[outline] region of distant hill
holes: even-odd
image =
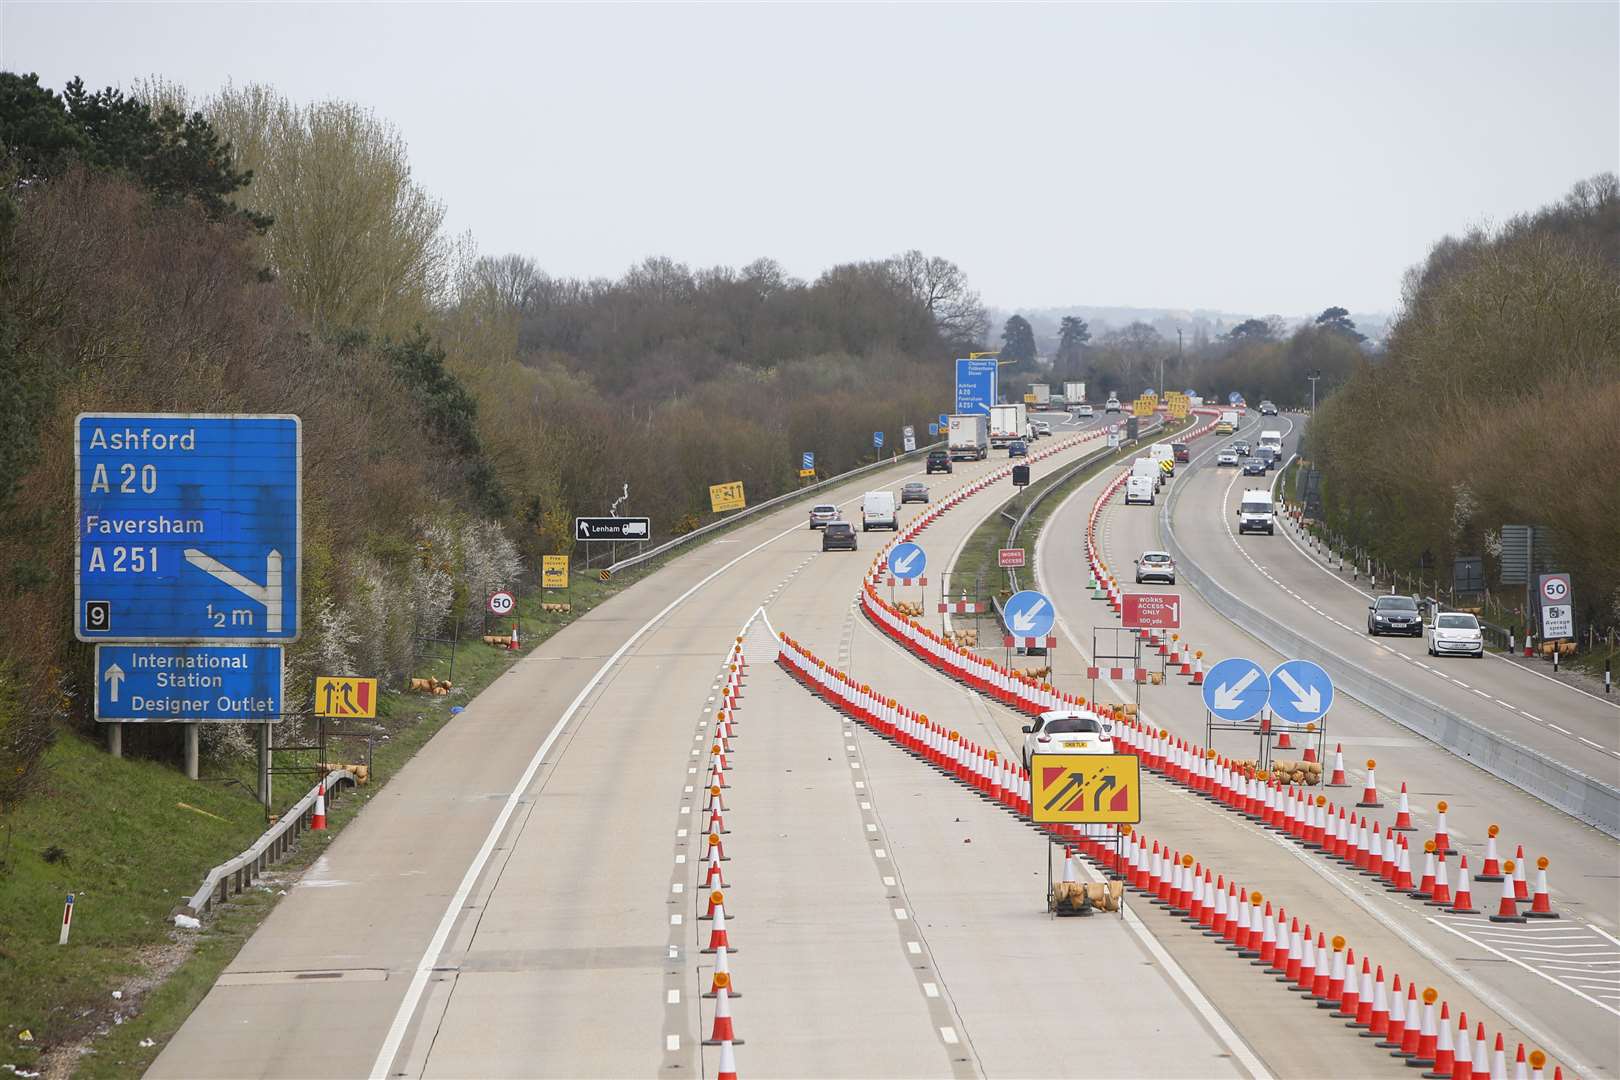
[[[1179,309],[1140,307],[1075,305],[1071,306],[1013,310],[991,308],[991,344],[998,341],[1001,327],[1012,314],[1021,314],[1031,322],[1042,355],[1055,354],[1059,324],[1063,317],[1077,315],[1087,321],[1094,342],[1111,330],[1120,329],[1138,320],[1152,325],[1168,341],[1174,342],[1178,329],[1183,333],[1185,344],[1190,347],[1201,332],[1212,340],[1249,318],[1268,318],[1274,313],[1230,312],[1207,309]],[[1389,312],[1352,312],[1351,317],[1358,329],[1374,343],[1381,342],[1394,315]],[[1278,316],[1291,327],[1313,319],[1316,313],[1308,315]]]

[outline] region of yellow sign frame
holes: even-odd
[[[314,704],[316,717],[343,719],[371,719],[376,717],[377,693],[377,679],[371,677],[317,676],[315,682]]]
[[[736,481],[709,486],[712,513],[717,513],[746,508],[746,502],[743,481]]]
[[[1030,760],[1031,793],[1030,800],[1032,820],[1038,823],[1107,824],[1138,824],[1141,819],[1141,774],[1139,757],[1128,754],[1094,755],[1066,754],[1033,754]],[[1103,793],[1109,790],[1123,792],[1127,803],[1123,809],[1104,809],[1101,805]],[[1069,792],[1077,788],[1074,798],[1068,798]],[[1081,804],[1077,810],[1071,808],[1077,800]],[[1119,801],[1116,795],[1109,803]]]
[[[570,556],[566,554],[557,555],[547,554],[541,556],[541,584],[543,588],[554,589],[567,589],[569,582],[569,568]]]

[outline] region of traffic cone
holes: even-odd
[[[1454,914],[1476,914],[1477,910],[1473,905],[1471,894],[1471,883],[1466,854],[1461,859],[1459,870],[1459,880],[1451,910]]]
[[[1470,1075],[1475,1080],[1491,1080],[1489,1061],[1489,1056],[1483,1024],[1479,1022],[1476,1026],[1475,1035],[1473,1039],[1473,1060]]]
[[[1409,983],[1406,1004],[1406,1018],[1403,1030],[1401,1048],[1392,1052],[1392,1056],[1410,1059],[1416,1057],[1423,1035],[1423,1006],[1416,994],[1415,983]]]
[[[1366,764],[1367,774],[1362,797],[1357,806],[1363,808],[1380,808],[1384,805],[1379,801],[1375,778],[1375,759],[1368,759]]]
[[[1526,916],[1519,914],[1514,894],[1512,874],[1516,864],[1511,858],[1503,864],[1507,874],[1502,883],[1502,893],[1498,913],[1489,916],[1489,921],[1501,923],[1520,923],[1527,922]]]
[[[1311,937],[1308,923],[1303,938],[1304,949],[1300,965],[1299,977],[1296,985],[1293,989],[1304,994],[1308,995],[1314,990],[1318,955],[1317,941]]]
[[[1499,882],[1502,878],[1501,866],[1497,850],[1497,838],[1499,831],[1499,825],[1493,824],[1489,826],[1484,862],[1480,873],[1476,875],[1475,880],[1485,882]]]
[[[711,929],[709,943],[701,952],[706,953],[713,953],[723,946],[733,953],[741,950],[729,941],[726,926],[726,919],[723,906],[716,909]]]
[[[509,651],[519,651],[519,630],[518,625],[515,621],[512,625],[512,630],[508,646]]]
[[[1408,1012],[1405,999],[1401,993],[1400,975],[1394,975],[1391,995],[1389,1018],[1385,1040],[1377,1044],[1380,1048],[1398,1050],[1403,1043]],[[1411,998],[1415,1010],[1415,989]]]
[[[728,991],[730,997],[734,999],[744,996],[735,986],[729,970],[728,955],[728,949],[716,949],[715,958],[715,966],[710,990],[703,995],[706,998],[714,998],[723,985]]]
[[[1280,750],[1291,750],[1295,749],[1290,739],[1288,730],[1285,727],[1281,732],[1275,745],[1275,749]]]
[[[1200,686],[1204,684],[1204,671],[1202,657],[1198,656],[1196,658],[1191,685]]]
[[[1433,1063],[1428,1072],[1424,1074],[1426,1080],[1451,1080],[1455,1067],[1455,1050],[1453,1038],[1453,1026],[1450,1019],[1448,1003],[1441,1002],[1437,1040]]]
[[[718,849],[710,847],[705,876],[702,888],[730,887],[724,877],[719,855]]]
[[[1531,1080],[1543,1080],[1543,1071],[1546,1060],[1546,1054],[1538,1049],[1531,1052],[1529,1056],[1529,1062],[1531,1069]]]
[[[706,786],[706,800],[703,810],[711,812],[717,809],[723,811],[727,809],[724,798],[723,788],[717,785],[711,784]]]
[[[1357,1014],[1359,1002],[1359,984],[1354,962],[1355,958],[1353,949],[1347,949],[1345,953],[1345,972],[1343,978],[1338,980],[1339,984],[1336,999],[1330,1006],[1334,1010],[1331,1015],[1338,1018],[1353,1020]],[[1330,994],[1333,988],[1330,982]]]
[[[1389,999],[1385,984],[1383,972],[1381,965],[1377,968],[1374,979],[1372,1005],[1367,1018],[1367,1030],[1361,1033],[1363,1038],[1382,1037],[1388,1035],[1389,1015]]]
[[[716,1080],[738,1080],[738,1076],[732,1042],[721,1042]]]
[[[1472,1080],[1472,1043],[1466,1013],[1460,1011],[1454,1051],[1455,1064],[1450,1080]]]
[[[1438,993],[1432,986],[1423,992],[1423,1005],[1422,1019],[1415,1048],[1407,1064],[1413,1067],[1432,1069],[1436,1064],[1438,1033],[1435,1004]]]
[[[1516,901],[1521,903],[1530,899],[1526,881],[1527,863],[1522,845],[1516,845],[1516,851],[1513,868],[1511,874],[1513,885],[1513,894]]]
[[[1396,831],[1407,832],[1414,831],[1408,799],[1407,784],[1402,781],[1396,821],[1392,828]]]
[[[1257,959],[1250,962],[1254,965],[1275,968],[1277,960],[1278,921],[1272,910],[1271,901],[1266,901],[1263,918],[1263,927]]]
[[[724,985],[716,989],[714,1017],[711,1036],[703,1041],[703,1045],[741,1044],[745,1041],[736,1037],[729,1002],[729,991]]]
[[[1434,840],[1435,850],[1438,855],[1452,854],[1446,817],[1448,805],[1445,801],[1440,801],[1437,805],[1437,822]]]
[[[1314,763],[1318,762],[1316,751],[1314,746],[1307,745],[1304,749],[1303,756],[1303,761]]]
[[[1370,1023],[1374,993],[1370,961],[1364,956],[1357,986],[1354,1003],[1347,1002],[1342,1013],[1349,1014],[1347,1027],[1366,1029]],[[1349,989],[1347,985],[1346,991],[1347,999]]]
[[[1432,897],[1435,884],[1436,865],[1435,846],[1434,841],[1429,841],[1424,844],[1426,854],[1422,878],[1416,889],[1407,894],[1412,898],[1422,899],[1426,900]]]
[[[1333,770],[1329,781],[1326,786],[1333,787],[1349,787],[1344,766],[1342,751],[1342,744],[1336,744]]]
[[[1445,857],[1441,855],[1438,859],[1434,888],[1430,897],[1426,902],[1431,906],[1449,907],[1452,901],[1448,878]]]
[[[724,894],[721,890],[716,889],[709,892],[707,912],[698,918],[705,921],[714,919],[717,911],[725,912]],[[735,918],[734,914],[727,917]]]
[[[1524,1044],[1520,1042],[1517,1047],[1514,1075],[1514,1080],[1530,1080],[1529,1075]]]
[[[1538,858],[1536,883],[1531,908],[1523,914],[1531,918],[1554,919],[1561,917],[1550,908],[1550,897],[1546,871],[1550,861],[1544,856]]]
[[[723,815],[717,810],[711,811],[705,831],[710,834],[728,834],[729,830],[725,825]]]
[[[1389,884],[1393,886],[1396,884],[1399,866],[1401,847],[1392,828],[1386,826],[1383,844],[1383,862],[1380,868],[1380,876]]]
[[[314,808],[309,828],[313,831],[323,831],[327,829],[326,809],[324,791],[324,778],[318,782]]]
[[[730,861],[728,856],[724,853],[723,844],[720,835],[716,833],[712,833],[708,835],[707,843],[709,848],[717,852],[720,861]]]
[[[1292,920],[1288,936],[1288,946],[1282,973],[1276,977],[1276,981],[1287,983],[1295,982],[1299,977],[1302,967],[1303,946],[1300,926],[1297,917]],[[1283,953],[1281,937],[1279,935],[1279,957]]]
[[[1490,1075],[1493,1080],[1507,1080],[1505,1045],[1504,1037],[1499,1031],[1497,1035],[1493,1051]]]
[[[1342,993],[1347,971],[1346,965],[1345,940],[1342,936],[1335,936],[1330,943],[1332,948],[1331,960],[1322,964],[1318,971],[1316,980],[1313,984],[1313,996],[1318,999],[1318,1008],[1335,1008]]]

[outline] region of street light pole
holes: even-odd
[[[1311,411],[1313,415],[1315,410],[1316,392],[1316,384],[1321,375],[1320,369],[1317,369],[1307,376],[1311,384]]]

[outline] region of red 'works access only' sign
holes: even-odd
[[[1009,548],[1007,549],[998,549],[998,565],[1002,568],[1021,568],[1025,566],[1025,548]]]
[[[1125,628],[1180,629],[1180,597],[1176,594],[1125,593],[1122,597],[1122,624]]]

